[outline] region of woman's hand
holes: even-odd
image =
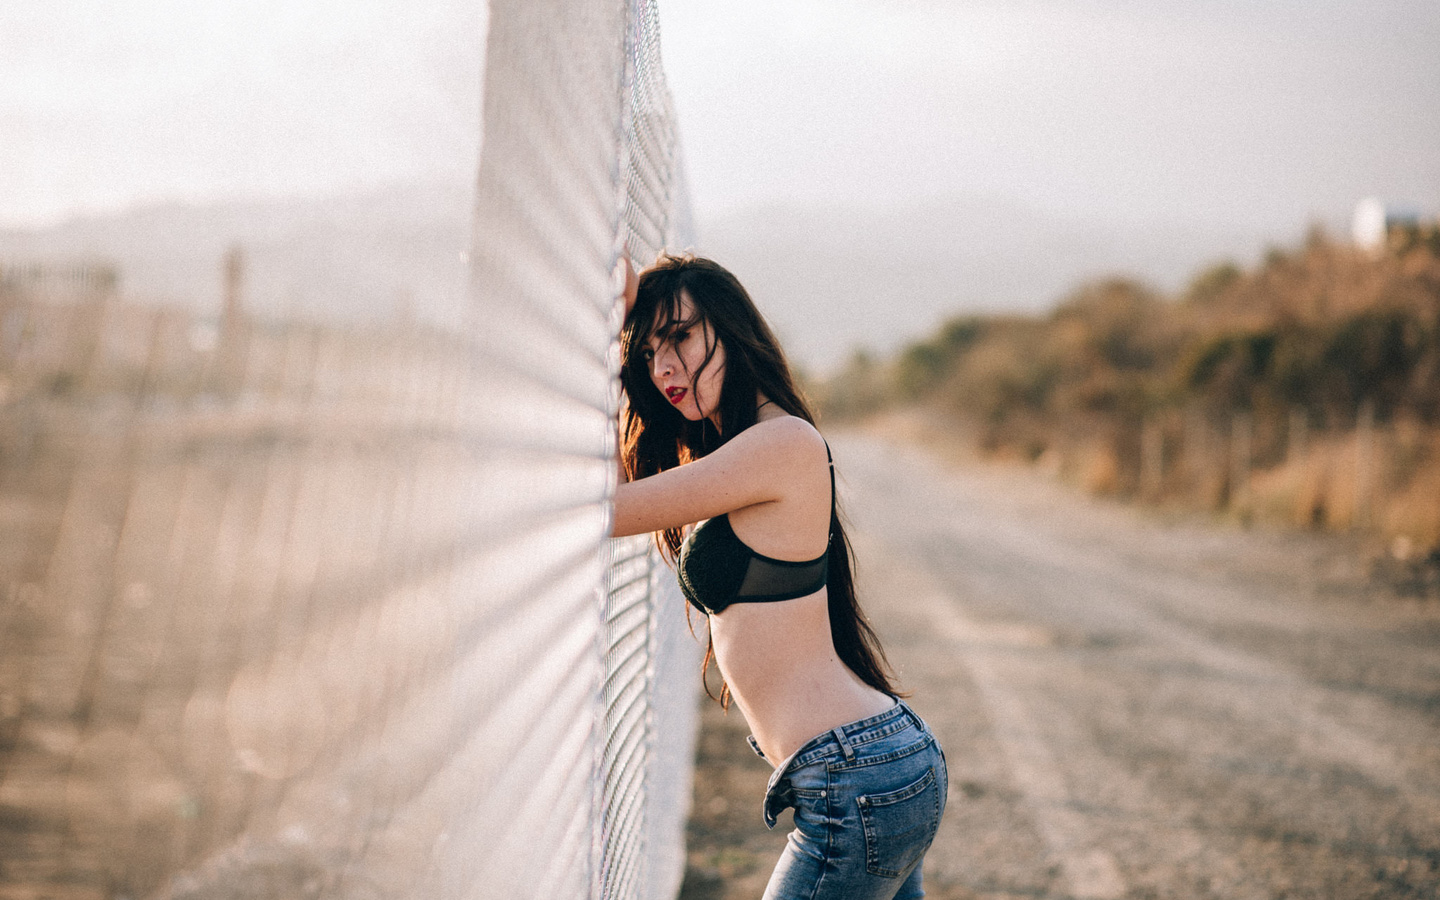
[[[616,264],[612,273],[612,282],[620,287],[620,295],[624,304],[621,322],[622,335],[624,325],[635,306],[638,293],[638,277],[632,264],[627,246]],[[617,446],[623,446],[623,429],[620,423],[624,421],[628,399],[622,387],[620,398],[620,404],[617,410]],[[616,455],[617,484],[627,484],[628,477],[622,456]]]
[[[638,293],[638,276],[631,262],[627,246],[620,260],[617,261],[614,272],[614,281],[618,284],[623,284],[621,295],[624,300],[624,316],[621,323],[627,320],[635,305]]]

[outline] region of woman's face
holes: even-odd
[[[650,375],[655,386],[684,417],[692,421],[717,416],[725,365],[724,347],[719,345],[709,322],[702,316],[697,316],[693,300],[682,290],[678,317],[661,325],[648,338],[642,355],[650,369]],[[709,364],[700,369],[713,349]]]

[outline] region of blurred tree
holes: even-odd
[[[1222,295],[1234,284],[1242,278],[1242,272],[1238,266],[1228,260],[1213,265],[1202,271],[1191,280],[1182,297],[1185,303],[1199,305],[1209,303]]]

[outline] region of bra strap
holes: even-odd
[[[832,494],[832,515],[835,507],[836,495],[835,474],[833,458],[827,441],[825,443],[827,454],[827,461],[829,465]]]

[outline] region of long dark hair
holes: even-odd
[[[665,254],[639,276],[637,301],[623,329],[621,381],[628,401],[620,453],[628,478],[639,479],[702,457],[757,421],[756,394],[761,394],[785,412],[814,424],[814,417],[796,385],[780,345],[743,286],[730,272],[709,259]],[[855,594],[851,550],[837,498],[832,505],[827,586],[831,638],[839,659],[865,683],[891,696],[901,696],[879,640],[864,616]],[[702,371],[712,363],[717,345],[724,348],[724,369],[719,406],[720,429],[707,418],[691,422],[676,410],[653,384],[644,352],[653,333],[697,327],[703,319],[715,335],[699,368],[691,374],[696,384]],[[683,536],[680,527],[655,533],[656,544],[672,564],[677,559]],[[689,320],[682,317],[681,292],[689,296],[694,310]],[[703,679],[713,658],[713,639],[707,649],[702,669]],[[722,680],[719,702],[728,708],[729,688]]]

